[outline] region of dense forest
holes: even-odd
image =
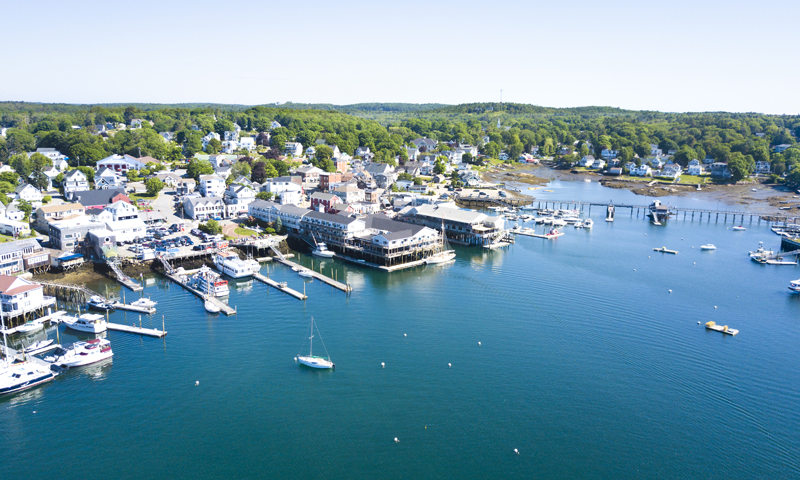
[[[0,102],[0,126],[7,128],[5,139],[0,137],[0,161],[7,162],[14,155],[42,147],[56,147],[76,164],[89,165],[113,153],[146,156],[173,161],[189,157],[202,150],[201,137],[212,131],[222,134],[237,124],[246,132],[270,132],[272,122],[277,120],[282,126],[271,131],[271,145],[282,146],[285,141],[297,140],[307,148],[322,140],[352,155],[358,146],[369,146],[378,161],[391,162],[398,156],[403,159],[409,141],[420,136],[479,145],[484,156],[496,158],[503,150],[513,159],[537,146],[540,154],[568,164],[586,154],[598,155],[605,148],[616,150],[623,161],[639,161],[650,153],[650,145],[655,144],[665,152],[675,150],[675,160],[684,165],[693,159],[711,158],[728,163],[737,179],[753,171],[756,161],[771,161],[773,173],[779,175],[800,164],[800,148],[796,145],[800,131],[800,116],[713,112],[697,113],[670,113],[624,110],[608,107],[554,108],[508,103],[479,103],[458,105],[364,104],[344,106],[297,104],[253,106],[201,104],[169,105],[79,105]],[[133,119],[144,119],[143,128],[96,134],[94,125],[129,123]],[[175,142],[165,142],[158,132],[175,132]],[[782,144],[793,145],[782,153],[775,153],[773,147]],[[793,176],[800,177],[800,168]]]

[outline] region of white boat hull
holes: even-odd
[[[204,306],[205,310],[211,313],[219,313],[220,309],[217,305],[210,301],[206,300],[204,303]]]
[[[317,257],[324,258],[332,258],[336,255],[333,251],[325,250],[322,251],[318,250],[314,250],[313,252],[312,250],[312,255]]]
[[[298,356],[297,359],[299,363],[307,366],[312,368],[323,369],[331,369],[335,367],[335,364],[325,359],[320,357]]]
[[[441,252],[433,255],[424,260],[426,264],[441,264],[455,259],[456,254],[453,250],[448,252]]]
[[[96,333],[94,334],[105,332],[107,328],[107,322],[88,323],[90,324],[79,323],[65,319],[61,321],[69,328],[73,330],[82,332],[91,333]]]

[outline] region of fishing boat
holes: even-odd
[[[789,289],[795,292],[800,292],[800,279],[796,280],[790,281],[789,285]]]
[[[775,253],[771,250],[766,250],[763,246],[763,242],[759,242],[759,246],[757,250],[755,251],[750,251],[748,255],[752,258],[756,257],[771,256]]]
[[[295,361],[312,368],[323,369],[331,369],[335,368],[335,364],[330,359],[330,357],[320,335],[320,340],[326,353],[327,357],[313,356],[313,349],[314,326],[314,321],[312,316],[309,331],[309,354],[305,357],[302,353],[295,357]],[[317,332],[319,335],[319,331],[317,327]]]
[[[740,225],[741,226],[736,226],[732,227],[732,230],[737,231],[745,231],[746,229],[746,228]]]
[[[115,307],[111,303],[107,302],[104,298],[98,295],[93,295],[87,303],[88,308],[95,310],[104,311],[114,311]]]
[[[225,297],[229,295],[229,289],[228,282],[222,279],[220,275],[214,272],[204,264],[195,274],[188,279],[187,284],[190,287],[201,292],[218,297]]]
[[[59,347],[54,353],[54,355],[46,357],[44,361],[63,367],[80,367],[92,364],[112,357],[113,353],[109,340],[105,339],[93,339],[83,342],[77,342],[67,348]]]
[[[219,271],[228,276],[234,278],[242,278],[251,277],[254,273],[258,273],[261,267],[259,263],[251,258],[241,260],[236,253],[228,251],[219,251],[214,257],[214,264]]]
[[[21,333],[26,334],[37,331],[43,328],[43,323],[37,323],[33,321],[27,321],[25,324],[21,325],[16,328],[17,333]]]
[[[107,323],[103,315],[86,313],[78,317],[65,315],[61,317],[61,321],[68,327],[74,330],[89,333],[101,333],[107,330]]]
[[[154,308],[157,304],[157,302],[143,297],[131,303],[131,306],[135,306],[136,307],[150,309]]]
[[[332,258],[335,256],[335,252],[328,250],[326,244],[323,242],[317,242],[315,248],[312,252],[312,255],[322,258]]]
[[[712,244],[704,244],[706,245],[701,245],[700,249],[703,250],[716,250],[716,246]]]
[[[456,252],[450,247],[446,237],[446,232],[444,226],[444,221],[442,218],[442,229],[441,242],[438,243],[435,253],[424,260],[426,264],[441,264],[453,260],[456,256]]]

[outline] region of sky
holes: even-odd
[[[41,0],[3,0],[0,9],[5,19],[0,34],[0,100],[57,103],[169,103],[202,102],[252,105],[279,102],[347,104],[369,102],[438,103],[452,104],[493,101],[503,101],[554,107],[608,106],[639,110],[756,112],[776,114],[800,114],[800,64],[797,60],[796,20],[800,17],[800,0],[673,0],[441,1],[437,0],[394,2],[292,0],[279,2],[269,0],[216,2],[175,0],[120,2]]]

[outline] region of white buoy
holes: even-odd
[[[696,265],[696,262],[693,262],[693,265]]]
[[[195,385],[198,386],[199,386],[199,381],[196,381]]]
[[[514,452],[514,453],[519,454],[518,448],[517,450],[515,447]]]
[[[385,363],[383,362],[381,362],[382,369],[384,366],[385,368]]]
[[[698,325],[702,323],[700,321],[696,322],[698,323]]]
[[[448,363],[448,367],[451,367],[453,365],[450,363]]]
[[[481,344],[480,340],[478,343],[479,347]]]
[[[636,271],[635,267],[633,270],[634,271]]]
[[[407,334],[404,333],[404,337],[407,337]]]
[[[714,306],[715,309],[717,309],[717,306]]]
[[[36,411],[34,411],[31,413],[35,414],[38,412]]]
[[[297,362],[298,361],[297,357],[294,357],[294,361]]]
[[[395,436],[394,441],[395,443],[399,443],[399,439],[396,437]]]
[[[672,291],[673,290],[669,289],[669,293],[672,293]]]

